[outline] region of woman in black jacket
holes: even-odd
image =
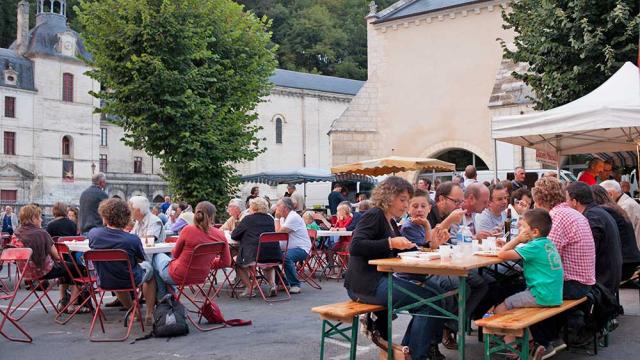
[[[257,197],[249,200],[249,208],[250,214],[243,218],[231,234],[231,238],[239,242],[239,247],[238,254],[236,258],[236,271],[241,280],[246,287],[245,291],[240,295],[245,297],[250,294],[255,295],[255,292],[251,292],[251,282],[249,278],[249,268],[255,267],[260,234],[270,232],[275,232],[274,218],[268,214],[269,208],[265,199]],[[260,262],[282,262],[282,254],[278,243],[267,243],[260,246]],[[262,269],[270,285],[270,296],[275,296],[276,292],[274,268],[269,269]]]
[[[402,178],[393,176],[384,180],[374,189],[371,200],[373,207],[363,215],[354,232],[350,247],[350,257],[344,285],[351,299],[358,302],[387,306],[388,277],[386,273],[378,272],[376,267],[368,264],[369,260],[393,257],[397,255],[398,250],[412,249],[416,245],[401,235],[394,219],[403,216],[408,209],[409,201],[413,194],[413,186]],[[442,320],[423,316],[414,316],[408,326],[402,343],[410,348],[412,359],[444,359],[443,355],[439,353],[437,345],[430,345],[442,330]],[[393,304],[395,308],[414,303],[414,299],[397,290],[400,286],[424,298],[438,295],[408,280],[394,277]],[[376,328],[386,340],[387,313],[384,311],[377,315]],[[432,313],[431,307],[426,306],[412,310],[424,314]]]

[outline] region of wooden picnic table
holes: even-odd
[[[409,310],[415,307],[434,303],[446,297],[458,294],[458,315],[453,314],[437,306],[432,308],[440,313],[439,317],[444,317],[457,320],[459,325],[458,334],[458,359],[465,359],[465,350],[466,304],[467,286],[465,278],[468,277],[470,271],[484,267],[493,265],[503,262],[497,257],[489,257],[473,255],[455,259],[442,260],[438,259],[431,260],[421,259],[409,259],[393,258],[370,260],[368,264],[377,266],[378,271],[387,273],[389,282],[388,289],[388,343],[392,344],[392,320],[394,314]],[[399,309],[394,309],[392,300],[393,286],[393,275],[396,272],[427,275],[446,275],[459,277],[459,290],[444,294],[439,294],[431,298],[418,300],[413,304]],[[389,345],[388,360],[393,360],[392,347]],[[420,298],[415,294],[411,293],[414,298]],[[410,292],[405,289],[400,290],[404,292]]]

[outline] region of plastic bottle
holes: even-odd
[[[464,225],[465,226],[462,226],[460,231],[462,235],[462,249],[465,256],[471,256],[473,252],[472,244],[473,236],[468,226]]]

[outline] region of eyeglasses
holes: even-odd
[[[453,202],[457,205],[459,205],[463,203],[465,201],[463,200],[454,199],[448,196],[444,196],[444,197]]]

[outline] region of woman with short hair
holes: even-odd
[[[410,183],[400,177],[392,176],[380,182],[373,191],[371,201],[374,206],[363,215],[354,232],[350,247],[350,257],[344,285],[351,300],[387,307],[388,285],[387,275],[377,270],[376,266],[368,264],[370,260],[395,257],[399,251],[414,248],[416,245],[401,235],[395,220],[401,217],[407,212],[414,189]],[[433,314],[433,310],[427,305],[412,310],[420,314],[413,317],[407,328],[402,344],[409,347],[412,359],[439,359],[443,358],[436,344],[432,344],[432,340],[441,338],[442,332],[443,320],[419,315]],[[405,279],[393,277],[394,289],[392,295],[393,306],[397,308],[416,302],[400,291],[399,286],[425,299],[436,296],[434,292]],[[376,314],[375,327],[386,340],[387,314],[386,310]]]
[[[52,208],[52,212],[54,219],[47,225],[46,230],[50,235],[51,237],[72,236],[76,236],[78,231],[77,230],[77,225],[71,220],[67,217],[67,205],[61,202],[56,202]]]
[[[255,266],[259,242],[259,238],[262,233],[275,232],[274,218],[269,213],[269,206],[265,199],[257,197],[253,199],[249,200],[249,214],[243,218],[232,233],[231,238],[239,243],[238,255],[236,259],[236,271],[241,281],[247,287],[241,295],[244,297],[256,294],[250,290],[252,285],[249,276],[249,268]],[[278,243],[269,243],[263,245],[260,249],[260,262],[282,262],[282,254]],[[276,296],[275,276],[274,269],[263,269],[263,271],[270,286],[269,296]]]

